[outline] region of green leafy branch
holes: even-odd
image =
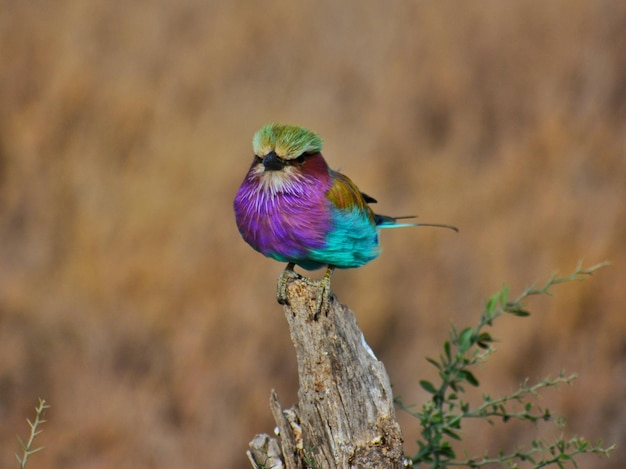
[[[477,468],[489,465],[507,463],[509,467],[514,468],[519,467],[514,461],[529,462],[534,464],[533,468],[537,469],[551,465],[556,465],[560,468],[564,468],[564,463],[570,462],[576,467],[575,456],[582,454],[596,454],[608,457],[611,450],[615,449],[615,445],[605,448],[602,447],[602,441],[599,441],[594,445],[583,438],[575,436],[566,441],[561,435],[555,442],[549,443],[544,440],[532,440],[530,449],[520,450],[507,454],[500,452],[497,457],[490,458],[486,455],[480,458],[476,458],[459,461],[450,461],[447,466],[466,466],[472,468]],[[538,454],[543,454],[550,455],[538,460],[534,456]]]
[[[471,458],[458,461],[450,440],[461,440],[460,430],[464,419],[480,418],[492,423],[495,418],[505,421],[516,420],[529,422],[552,421],[562,425],[562,419],[554,419],[549,409],[544,409],[527,399],[538,395],[539,390],[570,383],[575,379],[575,375],[566,376],[562,373],[556,378],[547,378],[531,386],[526,380],[514,393],[495,399],[484,393],[482,397],[483,403],[474,408],[461,397],[465,391],[466,386],[478,387],[480,383],[470,369],[474,365],[485,362],[494,351],[491,344],[495,341],[486,328],[493,325],[494,320],[506,314],[525,318],[530,315],[523,303],[531,296],[551,294],[550,288],[558,284],[583,279],[608,264],[603,263],[584,270],[580,262],[574,271],[568,276],[554,275],[541,287],[532,286],[526,289],[515,299],[509,300],[509,288],[505,285],[501,290],[490,297],[484,306],[478,325],[474,327],[467,327],[459,331],[453,324],[449,336],[438,359],[427,358],[428,362],[437,368],[441,381],[438,385],[426,380],[420,380],[420,386],[433,397],[417,411],[396,398],[396,402],[399,407],[419,419],[422,429],[422,439],[418,441],[418,453],[410,459],[416,468],[421,464],[430,464],[435,469],[450,466],[464,466],[475,468],[498,463],[508,463],[515,467],[515,461],[530,461],[536,469],[553,464],[563,467],[564,462],[572,460],[577,454],[588,453],[607,454],[612,448],[602,448],[600,443],[594,446],[578,436],[567,441],[559,437],[555,443],[549,444],[541,440],[531,441],[531,448],[508,454],[501,453],[497,458],[490,458],[486,455],[481,458]],[[542,460],[535,457],[538,453],[546,455]],[[515,411],[511,408],[516,404],[522,409]]]
[[[30,427],[30,434],[26,443],[17,435],[18,440],[22,449],[22,456],[16,454],[16,457],[20,465],[20,469],[24,469],[29,458],[29,457],[43,449],[43,447],[34,448],[34,442],[36,437],[43,432],[38,428],[47,421],[43,419],[44,411],[50,407],[45,400],[40,398],[38,406],[35,409],[36,417],[33,423],[28,418],[27,421]]]

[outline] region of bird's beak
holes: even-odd
[[[285,165],[285,163],[280,157],[279,158],[273,150],[263,158],[262,162],[266,171],[277,171],[282,170]]]

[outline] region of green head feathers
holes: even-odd
[[[255,134],[252,142],[255,155],[262,157],[273,151],[281,158],[285,160],[295,159],[304,153],[313,153],[321,151],[322,145],[322,139],[313,132],[301,127],[271,123],[264,126],[259,130]]]

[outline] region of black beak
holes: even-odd
[[[264,166],[266,171],[277,171],[282,170],[285,165],[285,163],[282,159],[278,157],[274,151],[272,151],[263,158],[262,162]]]

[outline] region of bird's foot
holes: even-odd
[[[295,264],[289,263],[278,278],[277,289],[277,300],[279,304],[284,305],[288,305],[289,301],[287,297],[287,284],[290,279],[295,279],[301,276],[294,271]]]
[[[323,278],[318,281],[314,281],[300,275],[294,270],[295,264],[289,263],[278,278],[276,295],[278,303],[282,305],[290,305],[287,293],[287,286],[290,280],[297,279],[306,281],[309,285],[318,287],[318,291],[313,319],[317,320],[319,316],[323,311],[326,315],[329,308],[332,293],[330,285],[331,278],[335,268],[334,266],[329,266]]]
[[[330,285],[331,278],[335,268],[334,266],[328,266],[327,270],[324,276],[318,283],[318,291],[316,303],[315,312],[313,319],[317,320],[319,316],[323,311],[326,316],[330,307],[330,303],[332,291]]]

